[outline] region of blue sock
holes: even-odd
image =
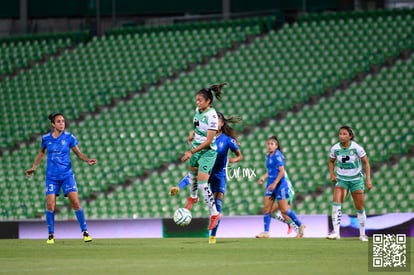
[[[299,227],[300,227],[302,223],[301,222],[298,218],[293,210],[289,209],[286,213],[286,215],[290,217],[293,222]]]
[[[270,225],[271,221],[271,213],[265,213],[264,216],[264,230],[265,232],[269,232]]]
[[[87,227],[84,213],[84,211],[82,208],[76,211],[75,212],[76,216],[82,232],[85,231],[87,231]]]
[[[215,199],[217,211],[220,212],[221,212],[222,204],[222,199],[215,198],[217,199]],[[211,232],[211,236],[216,236],[217,230],[219,226],[220,222],[220,219],[217,225]]]
[[[54,234],[54,228],[55,212],[53,211],[46,210],[45,212],[46,218],[46,222],[48,226],[48,233],[50,234]]]
[[[188,173],[180,182],[178,185],[178,186],[180,190],[182,189],[190,183],[190,176]]]

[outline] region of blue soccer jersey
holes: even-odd
[[[69,175],[73,174],[70,157],[70,149],[78,144],[77,140],[71,133],[67,132],[63,132],[58,138],[54,138],[51,133],[47,134],[42,137],[42,141],[41,146],[42,150],[47,150],[47,157],[46,178],[62,179]]]
[[[280,166],[284,166],[284,157],[280,150],[277,149],[274,153],[273,155],[268,154],[266,157],[266,166],[268,174],[267,187],[273,183],[276,179],[279,173],[279,168]],[[285,175],[283,175],[278,186],[284,184],[288,185],[286,180]]]
[[[239,146],[237,145],[237,141],[233,138],[223,133],[216,139],[217,151],[217,155],[215,163],[213,168],[211,174],[214,174],[218,176],[225,176],[226,172],[225,169],[227,164],[228,158],[228,152],[229,148],[232,152],[239,150]]]

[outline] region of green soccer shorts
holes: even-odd
[[[193,154],[191,158],[190,159],[190,163],[189,163],[191,167],[197,167],[199,172],[210,174],[213,167],[215,163],[217,155],[217,151],[209,149],[210,150],[202,150]]]
[[[351,193],[358,190],[365,190],[364,179],[362,178],[359,179],[350,181],[346,181],[338,179],[337,180],[336,186],[338,186],[350,191]]]

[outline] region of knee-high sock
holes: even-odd
[[[189,179],[190,191],[190,195],[192,198],[196,198],[198,195],[198,188],[197,177],[197,173],[195,172],[190,171],[189,174]]]
[[[269,232],[271,220],[271,213],[264,213],[264,218],[263,216],[264,224],[264,232]]]
[[[54,234],[54,225],[55,217],[55,213],[54,211],[46,210],[45,212],[47,227],[48,225],[48,233],[50,234]]]
[[[290,226],[297,232],[299,228],[298,227],[295,222],[291,219],[288,221],[282,216],[280,211],[277,211],[277,212],[274,217],[276,219],[280,221],[281,222],[288,224]]]
[[[297,217],[295,212],[291,209],[289,209],[286,213],[287,217],[288,215],[292,221],[293,221],[299,228],[302,224],[298,217]]]
[[[222,204],[222,199],[217,198],[215,199],[216,207],[217,211],[220,212],[221,212]],[[217,225],[211,232],[211,236],[216,236],[217,230],[219,226],[220,223],[220,219]]]
[[[76,211],[75,212],[76,216],[82,232],[85,231],[87,231],[87,227],[84,213],[84,211],[82,208]]]
[[[340,226],[342,213],[341,210],[341,204],[335,203],[333,203],[332,208],[332,224],[334,233],[340,234]]]
[[[210,209],[211,215],[217,215],[218,213],[215,202],[213,194],[210,189],[208,185],[207,181],[200,181],[199,180],[198,185],[201,190],[206,203],[207,203]]]
[[[360,236],[364,236],[365,234],[366,217],[366,214],[364,209],[357,211],[357,217],[359,224]]]
[[[277,213],[275,213],[274,218],[281,222],[288,224],[289,224],[288,221],[285,220],[283,216],[282,216],[280,211],[277,211]]]

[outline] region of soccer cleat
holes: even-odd
[[[48,244],[54,244],[55,242],[54,234],[49,234],[48,238],[46,242]]]
[[[210,236],[209,239],[209,244],[216,244],[216,236]]]
[[[270,236],[268,232],[263,232],[257,235],[256,234],[256,238],[270,238]]]
[[[169,195],[172,196],[176,195],[179,191],[180,190],[179,187],[175,186],[174,186],[170,188],[170,191]]]
[[[334,232],[333,232],[329,234],[326,238],[330,240],[338,240],[340,239],[340,235]]]
[[[208,230],[210,230],[214,229],[217,225],[221,217],[221,214],[219,213],[215,215],[211,215],[210,218],[210,222],[208,228]]]
[[[186,209],[191,210],[193,206],[193,204],[198,202],[199,198],[197,196],[196,198],[188,197],[187,199],[187,203],[185,207]]]
[[[359,238],[359,240],[364,241],[362,242],[367,242],[368,241],[368,237],[365,235],[361,235]]]
[[[286,224],[288,225],[288,229],[287,234],[288,235],[292,232],[293,228],[290,224]]]
[[[92,241],[92,237],[89,235],[88,231],[84,231],[83,234],[83,238],[84,242],[90,242]]]
[[[304,231],[306,227],[306,226],[305,224],[301,224],[300,228],[299,226],[298,234],[297,234],[296,238],[303,238],[304,236]]]

